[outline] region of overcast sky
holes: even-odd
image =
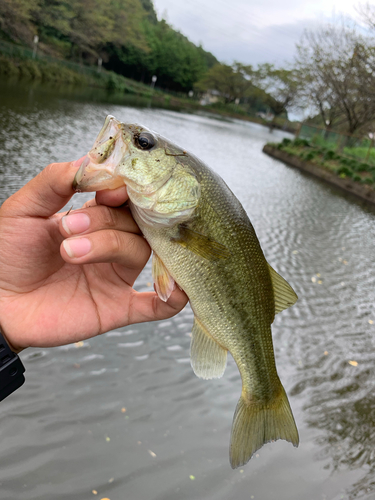
[[[312,28],[315,24],[339,18],[340,14],[358,18],[354,5],[358,5],[356,0],[235,0],[153,0],[159,19],[163,17],[176,29],[185,35],[193,42],[197,44],[201,43],[204,49],[211,52],[222,62],[231,64],[235,60],[247,64],[255,64],[265,62],[282,64],[293,59],[296,44],[299,40],[305,28]]]

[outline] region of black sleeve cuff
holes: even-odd
[[[24,373],[25,369],[18,355],[11,350],[8,345],[0,330],[0,402],[20,387],[22,386],[25,381]]]

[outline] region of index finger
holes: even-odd
[[[3,206],[9,216],[50,217],[66,205],[74,193],[72,186],[75,174],[83,158],[74,162],[54,163],[49,165],[23,187],[4,202]]]
[[[128,195],[127,190],[125,185],[116,189],[110,190],[104,190],[96,192],[96,203],[99,205],[106,205],[112,207],[117,207],[123,205],[128,199]]]

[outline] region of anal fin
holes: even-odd
[[[275,315],[291,306],[296,302],[298,298],[296,294],[292,288],[284,278],[283,278],[268,264],[269,269],[271,277],[272,284],[274,292],[275,304]]]
[[[220,378],[225,371],[227,359],[227,350],[221,347],[206,331],[199,321],[195,318],[192,332],[191,349],[191,364],[194,371],[197,376],[204,379]]]
[[[155,285],[155,288],[159,298],[165,302],[167,301],[175,287],[175,282],[174,280],[159,257],[153,251],[152,264],[152,274]]]

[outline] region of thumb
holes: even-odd
[[[56,213],[67,203],[74,193],[72,185],[76,173],[85,156],[75,162],[53,163],[49,165],[23,187],[9,198],[5,203],[7,215],[14,216],[48,217]]]

